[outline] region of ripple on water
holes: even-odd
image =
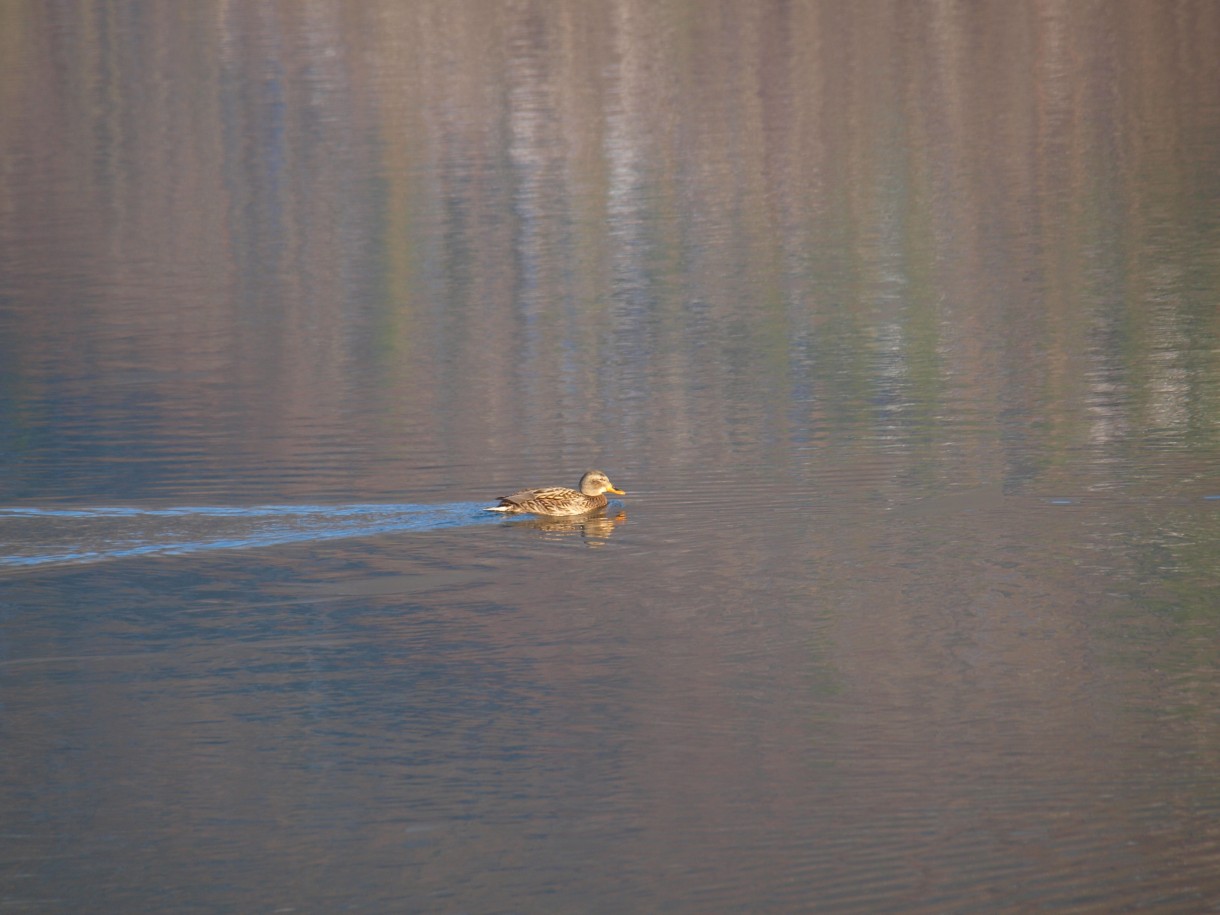
[[[0,541],[7,545],[0,555],[0,568],[23,568],[88,563],[145,555],[177,555],[215,549],[238,549],[369,536],[379,534],[493,524],[500,520],[483,512],[484,503],[451,503],[434,505],[396,504],[217,506],[152,508],[94,507],[64,509],[24,508],[0,509]]]

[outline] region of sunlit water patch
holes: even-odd
[[[67,509],[19,508],[0,509],[0,567],[38,567],[47,565],[88,563],[144,555],[177,555],[207,550],[255,548],[285,544],[500,523],[501,517],[484,512],[485,502],[435,504],[272,505],[245,507],[206,506],[153,509],[106,507]]]

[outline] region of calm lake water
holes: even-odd
[[[1220,4],[1179,2],[498,2],[449,0],[277,3],[6,0],[0,17],[0,910],[19,912],[896,912],[1220,912]],[[522,485],[569,484],[594,466],[625,490],[600,517],[561,522],[491,516],[480,509]]]

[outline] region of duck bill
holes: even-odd
[[[627,493],[624,490],[618,489],[612,486],[608,488],[608,491],[619,495],[623,495]]]

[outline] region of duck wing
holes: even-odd
[[[500,499],[501,504],[523,506],[529,503],[557,504],[567,502],[581,495],[579,492],[565,487],[547,487],[547,488],[523,490]]]

